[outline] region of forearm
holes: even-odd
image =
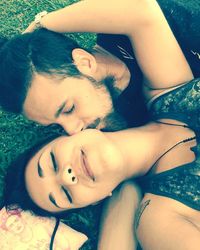
[[[98,246],[98,250],[122,250],[120,249],[127,250],[132,250],[136,249],[137,245],[137,241],[135,236],[134,227],[134,220],[135,214],[138,204],[140,200],[140,192],[137,186],[133,183],[124,183],[121,189],[114,193],[112,197],[108,200],[104,208],[103,217],[102,217],[100,234]]]
[[[169,26],[160,8],[155,0],[98,0],[84,0],[48,14],[42,19],[41,24],[48,29],[59,32],[90,32],[101,33],[124,34],[129,36],[138,62],[150,89],[163,89],[175,86],[181,83],[191,80],[193,77],[191,70],[182,52],[180,47]]]
[[[50,30],[58,32],[86,32],[103,33],[122,34],[126,34],[130,33],[132,29],[137,26],[142,19],[145,19],[149,17],[145,13],[148,0],[108,0],[83,0],[59,10],[50,13],[42,19],[41,24],[45,27]]]

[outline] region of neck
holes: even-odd
[[[108,137],[115,143],[120,150],[122,154],[124,159],[124,163],[125,179],[127,179],[131,177],[135,177],[143,175],[148,172],[151,167],[158,158],[162,152],[164,152],[166,146],[162,142],[166,135],[166,130],[161,124],[150,123],[146,125],[138,128],[134,128],[126,130],[116,132],[112,133],[107,133]]]
[[[94,49],[94,55],[96,59],[98,65],[97,76],[95,77],[99,78],[96,80],[101,80],[109,76],[113,77],[115,79],[113,88],[114,87],[122,91],[128,86],[130,79],[130,73],[127,67],[123,62],[113,55],[101,47],[97,45]]]

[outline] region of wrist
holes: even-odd
[[[43,23],[44,19],[44,17],[49,13],[47,11],[43,11],[39,13],[35,16],[35,18],[34,23],[35,21],[35,27],[38,28],[46,28],[44,22]]]

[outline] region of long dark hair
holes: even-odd
[[[32,200],[27,191],[27,190],[25,182],[25,170],[28,163],[33,156],[45,145],[54,139],[55,139],[55,135],[51,137],[39,143],[38,143],[33,147],[25,151],[21,154],[12,162],[8,168],[7,173],[5,178],[4,199],[3,205],[5,206],[7,210],[11,210],[14,209],[19,208],[25,211],[31,211],[35,214],[41,216],[54,216],[58,217],[62,216],[67,212],[62,212],[52,213],[45,210],[36,205]]]

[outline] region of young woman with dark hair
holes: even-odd
[[[157,98],[151,105],[152,122],[140,127],[114,132],[103,132],[93,129],[88,129],[69,137],[63,136],[52,141],[37,151],[26,163],[26,168],[22,163],[23,180],[15,179],[12,184],[12,188],[8,188],[11,182],[7,182],[7,197],[13,193],[17,192],[18,182],[22,183],[30,200],[43,210],[53,214],[90,205],[110,196],[113,190],[123,181],[132,178],[137,179],[145,193],[142,203],[143,204],[136,219],[136,226],[138,237],[143,249],[198,249],[199,243],[200,204],[199,167],[199,134],[200,129],[199,111],[199,80],[193,80],[187,84],[177,88]],[[7,198],[7,206],[13,202],[21,208],[21,197],[18,201],[12,198]],[[190,235],[180,241],[179,235]],[[161,103],[169,103],[166,111]],[[194,106],[190,103],[192,95]],[[153,234],[158,239],[154,241]],[[30,207],[25,209],[32,209],[32,204]]]
[[[99,82],[108,72],[115,76],[114,86],[120,93],[128,86],[130,79],[139,79],[140,85],[144,79],[144,90],[149,99],[154,96],[150,103],[153,122],[139,128],[110,133],[105,133],[95,130],[87,130],[77,133],[92,124],[92,127],[103,128],[99,125],[104,116],[112,110],[111,94],[106,92],[107,88],[100,83],[101,92],[94,92],[89,83],[85,89],[79,79],[70,79],[66,78],[57,85],[54,80],[60,80],[58,76],[42,74],[34,74],[24,101],[23,110],[26,116],[43,124],[59,123],[71,134],[76,134],[71,137],[60,137],[40,150],[27,162],[23,178],[24,187],[29,198],[41,209],[55,214],[70,209],[78,208],[92,204],[107,197],[118,184],[132,177],[136,178],[146,174],[140,181],[145,193],[144,199],[136,220],[138,236],[143,249],[187,249],[191,247],[196,250],[199,243],[199,175],[198,152],[199,124],[198,111],[199,105],[195,106],[199,101],[199,81],[195,80],[186,84],[181,83],[192,79],[193,75],[159,7],[155,1],[140,1],[139,5],[134,5],[132,1],[111,1],[109,5],[99,9],[98,1],[91,1],[87,0],[71,7],[48,14],[39,21],[41,25],[54,30],[59,31],[58,19],[66,23],[66,19],[59,17],[75,12],[80,13],[84,10],[89,15],[84,15],[81,23],[74,23],[79,31],[84,23],[85,31],[127,34],[136,55],[128,52],[121,45],[121,40],[117,47],[122,56],[116,59],[115,55],[100,47],[96,47],[95,56],[80,49],[72,51],[73,62],[86,81]],[[106,102],[105,106],[92,116],[92,120],[83,112],[80,116],[80,104],[77,100],[81,99],[84,93],[90,93],[95,98],[82,101],[88,107],[94,108]],[[144,78],[135,71],[130,70],[134,64],[127,61],[135,61],[135,55],[144,74]],[[81,94],[77,97],[72,90],[66,98],[66,90],[69,90],[69,80],[73,83],[74,89],[79,90]],[[192,235],[180,242],[178,235]],[[110,36],[100,37],[100,41],[110,41]],[[128,109],[128,113],[139,106],[131,104]],[[136,91],[133,99],[140,99],[141,95]],[[96,18],[92,24],[90,11]],[[109,8],[112,9],[112,16],[108,15]],[[123,11],[131,15],[120,15]],[[8,200],[7,206],[12,203],[12,199]],[[153,240],[152,234],[160,240]],[[77,125],[69,129],[69,124]],[[192,192],[187,192],[192,184]],[[101,249],[109,249],[102,244]],[[21,200],[15,201],[20,206]],[[74,120],[76,114],[80,119]],[[55,27],[51,28],[52,20]],[[68,31],[65,25],[63,31]],[[58,99],[51,100],[56,95]],[[134,69],[138,68],[135,63]],[[115,34],[112,38],[116,40]],[[190,102],[192,96],[192,107]],[[108,26],[108,21],[112,26]]]

